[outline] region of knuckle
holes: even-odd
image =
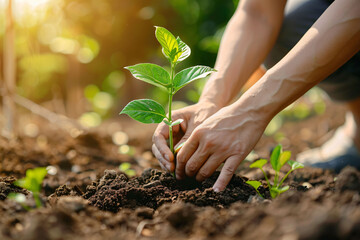
[[[234,169],[231,167],[223,165],[225,166],[222,168],[222,170],[224,175],[227,176],[232,176],[234,172]]]
[[[198,138],[202,138],[205,132],[204,129],[200,128],[196,128],[193,133],[194,136]]]
[[[197,165],[194,163],[188,163],[186,166],[186,171],[192,175],[196,172],[197,168]]]
[[[208,178],[210,175],[210,173],[206,171],[199,171],[199,173],[197,175],[197,179],[201,180],[201,181]]]
[[[180,165],[185,163],[185,160],[183,156],[179,154],[178,154],[176,158],[176,161],[179,166],[180,163]]]

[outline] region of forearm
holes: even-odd
[[[259,5],[268,3],[260,1],[242,1],[241,4],[230,21],[223,36],[215,66],[218,71],[211,76],[206,85],[201,96],[200,101],[212,102],[220,108],[227,105],[236,97],[247,80],[263,61],[271,49],[275,41],[281,26],[283,10],[286,1],[277,1],[277,4],[271,3],[272,7],[260,6],[264,9],[255,9],[251,5],[255,3]]]
[[[360,2],[356,0],[343,0],[341,1],[335,1],[309,30],[293,49],[277,64],[271,69],[249,90],[244,95],[236,104],[240,108],[248,108],[249,111],[259,113],[260,116],[270,119],[276,114],[303,94],[312,87],[324,79],[353,56],[360,48]]]

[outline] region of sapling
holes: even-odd
[[[304,165],[298,162],[290,160],[291,155],[291,151],[282,151],[282,145],[277,145],[272,152],[270,158],[270,162],[272,167],[275,171],[274,181],[272,185],[262,167],[269,161],[265,159],[260,159],[251,164],[249,168],[259,168],[263,173],[266,181],[269,188],[270,194],[272,198],[275,198],[281,194],[289,189],[289,186],[281,186],[290,173],[296,169],[304,168]],[[280,181],[279,176],[280,170],[287,162],[291,168]],[[247,181],[248,184],[255,188],[256,192],[262,197],[263,197],[258,190],[259,186],[261,186],[261,182],[257,181]]]
[[[42,203],[39,195],[41,190],[43,180],[47,174],[47,169],[42,167],[38,167],[40,168],[28,169],[26,172],[26,177],[18,180],[14,182],[14,184],[25,189],[29,190],[33,195],[34,200],[37,208],[41,207]],[[25,200],[25,196],[20,193],[10,194],[10,198],[12,198],[16,201],[21,202],[19,203],[23,204]],[[23,206],[27,209],[29,208],[28,207],[24,205]]]
[[[119,165],[119,170],[125,173],[127,176],[132,177],[136,175],[136,173],[134,169],[131,169],[131,164],[127,162],[123,163]]]
[[[187,68],[179,72],[175,70],[176,66],[190,55],[191,51],[189,46],[182,41],[179,37],[175,38],[173,34],[163,27],[156,27],[155,35],[162,48],[162,52],[168,60],[170,64],[170,72],[158,65],[149,63],[142,63],[132,66],[124,67],[129,70],[134,77],[138,79],[163,89],[168,92],[168,112],[166,116],[164,107],[156,101],[149,99],[144,99],[136,100],[129,102],[119,114],[128,114],[131,118],[143,123],[159,123],[163,122],[169,126],[169,147],[174,155],[174,148],[172,127],[182,123],[183,119],[178,119],[174,121],[172,118],[172,103],[174,94],[192,81],[203,78],[216,70],[206,66],[195,66]]]

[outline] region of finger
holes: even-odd
[[[198,137],[196,136],[192,137],[192,135],[185,143],[178,153],[177,155],[176,170],[175,168],[176,178],[179,179],[183,179],[185,176],[185,167],[187,162],[196,150],[199,144]]]
[[[184,133],[180,140],[178,140],[176,145],[175,148],[175,149],[186,141],[191,135],[194,129],[194,127],[191,127],[191,124],[188,128],[185,124],[184,126],[180,126],[180,130]]]
[[[223,155],[223,153],[219,153],[221,154],[212,154],[198,171],[196,175],[196,180],[201,182],[210,177],[224,161],[226,159]]]
[[[218,178],[213,187],[213,189],[216,193],[217,192],[223,191],[230,181],[239,164],[241,161],[240,157],[236,155],[232,155],[234,156],[230,156],[226,161],[222,169]]]
[[[174,158],[174,157],[170,149],[167,144],[167,142],[166,140],[169,136],[167,131],[164,131],[164,128],[159,126],[156,130],[153,136],[153,142],[155,145],[162,158],[165,159],[170,162],[173,162]]]
[[[199,170],[204,164],[208,159],[210,155],[210,152],[202,147],[201,148],[201,143],[200,145],[196,151],[190,158],[187,162],[185,168],[185,174],[190,177],[195,176],[198,172]]]
[[[162,170],[168,172],[168,171],[160,161],[158,162]]]
[[[174,166],[173,162],[170,162],[165,159],[162,155],[154,143],[152,146],[152,149],[153,153],[158,160],[167,171],[173,171],[174,167]]]

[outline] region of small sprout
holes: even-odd
[[[134,169],[131,169],[131,164],[126,162],[127,163],[123,163],[119,165],[119,170],[123,172],[130,177],[132,177],[136,175],[136,173]]]
[[[149,99],[134,100],[127,104],[121,112],[120,114],[126,114],[138,121],[144,123],[159,123],[163,122],[169,126],[169,146],[171,151],[175,154],[173,138],[173,131],[172,127],[179,124],[183,121],[182,119],[172,120],[172,109],[173,95],[179,90],[195,80],[203,78],[217,70],[206,66],[196,66],[190,67],[178,72],[175,71],[176,66],[190,55],[191,51],[189,46],[182,41],[179,37],[176,38],[173,34],[163,27],[156,27],[155,36],[162,48],[162,52],[169,62],[170,66],[170,70],[169,72],[160,66],[148,63],[142,63],[131,66],[125,67],[125,69],[129,70],[134,77],[140,80],[165,90],[168,94],[168,114],[166,115],[165,110],[162,105],[153,100]]]
[[[41,207],[42,203],[39,195],[41,190],[43,180],[47,174],[47,169],[43,167],[38,167],[40,168],[28,169],[26,172],[26,177],[18,180],[13,183],[18,186],[26,189],[32,192],[35,202],[37,208]],[[18,201],[23,200],[24,198],[20,196],[15,196],[15,200]],[[17,195],[19,194],[14,194]]]
[[[282,147],[279,143],[274,149],[270,157],[270,162],[272,167],[275,171],[274,183],[272,185],[269,181],[267,175],[263,169],[263,167],[267,162],[269,160],[261,159],[256,161],[250,165],[250,168],[259,168],[263,173],[269,188],[270,194],[272,198],[275,198],[281,194],[289,189],[289,186],[281,186],[290,173],[293,171],[304,167],[304,165],[298,162],[290,160],[291,155],[291,151],[282,151]],[[279,174],[280,170],[287,162],[291,168],[283,178],[279,182]],[[263,197],[257,190],[261,183],[257,181],[247,181],[248,184],[255,188],[255,189],[260,196]]]
[[[25,210],[30,210],[30,207],[29,207],[25,204],[26,200],[26,196],[24,194],[20,193],[13,193],[13,192],[8,194],[7,198],[14,200],[14,201],[19,203]]]
[[[252,181],[248,180],[250,181],[246,181],[246,183],[252,186],[259,195],[260,196],[263,198],[264,198],[260,192],[258,190],[259,186],[261,186],[261,182],[257,181]]]

